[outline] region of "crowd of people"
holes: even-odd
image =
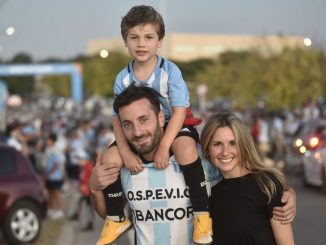
[[[48,196],[48,210],[47,217],[50,219],[65,219],[75,220],[78,218],[81,205],[87,209],[85,213],[87,217],[82,218],[81,229],[93,229],[93,211],[90,204],[89,195],[88,182],[96,154],[101,151],[109,144],[115,140],[111,123],[100,123],[95,120],[74,118],[72,115],[65,114],[61,111],[56,112],[52,112],[51,116],[46,115],[42,117],[37,117],[31,121],[22,122],[18,118],[8,123],[5,131],[1,133],[1,142],[9,145],[20,151],[29,159],[35,170],[44,181],[44,191],[46,191]],[[66,203],[67,209],[64,209],[63,196],[67,197],[68,203]]]

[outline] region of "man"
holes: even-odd
[[[118,114],[122,127],[124,133],[132,149],[139,154],[144,163],[144,170],[137,174],[132,172],[125,168],[121,169],[121,180],[124,193],[131,208],[134,221],[134,225],[136,233],[136,244],[150,244],[161,245],[171,244],[186,245],[193,244],[192,239],[192,209],[189,198],[188,188],[185,183],[183,175],[179,167],[173,156],[170,157],[170,163],[167,169],[161,170],[155,169],[153,166],[154,155],[164,131],[164,115],[160,108],[159,94],[152,89],[147,87],[138,87],[131,85],[119,95],[117,97],[114,103],[114,109]],[[95,208],[101,217],[105,218],[106,214],[105,209],[105,204],[102,189],[116,181],[118,177],[120,166],[108,169],[106,163],[107,159],[118,163],[122,161],[118,156],[109,155],[109,151],[105,151],[103,158],[99,157],[93,170],[89,185],[92,193],[92,201]],[[293,219],[295,211],[295,195],[290,195],[290,200],[284,208],[283,217],[288,222]],[[209,169],[210,164],[204,163],[203,165],[209,180],[219,180],[219,176],[213,169]],[[281,207],[277,212],[282,211]]]

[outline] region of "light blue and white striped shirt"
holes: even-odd
[[[130,62],[127,67],[120,71],[116,78],[114,86],[114,94],[117,95],[119,94],[132,83],[135,82],[136,85],[144,85],[150,87],[154,89],[162,95],[163,99],[160,100],[162,104],[165,117],[167,122],[171,118],[172,114],[171,107],[189,107],[189,93],[185,82],[183,79],[180,69],[172,62],[159,56],[158,55],[157,64],[153,72],[146,81],[139,81],[135,76],[133,70],[133,65],[134,61]],[[117,115],[114,111],[112,115]]]
[[[127,199],[133,215],[135,231],[136,231],[136,245],[193,245],[192,239],[193,227],[192,219],[193,213],[189,196],[189,190],[185,183],[183,174],[178,164],[172,155],[169,166],[163,170],[155,169],[152,163],[145,164],[144,170],[137,174],[133,174],[124,167],[121,171],[121,179],[124,193]],[[208,162],[203,160],[202,162],[207,181],[217,181],[221,178],[217,169]]]

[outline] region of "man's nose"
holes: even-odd
[[[141,129],[140,125],[135,125],[134,128],[134,135],[137,136],[141,135],[142,130]]]

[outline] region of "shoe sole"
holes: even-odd
[[[213,243],[213,241],[206,243],[198,243],[194,242],[195,245],[209,245]]]
[[[213,243],[213,242],[212,238],[210,241],[204,242],[197,242],[193,241],[194,244],[197,245],[209,245]]]

